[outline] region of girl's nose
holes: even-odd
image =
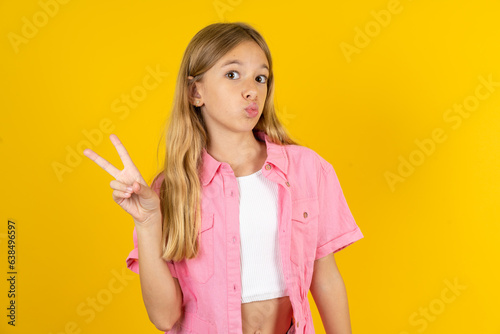
[[[248,86],[245,91],[244,96],[248,99],[254,100],[256,98],[257,94],[257,90],[255,86]]]
[[[250,99],[255,99],[257,94],[257,84],[259,84],[252,79],[248,79],[251,81],[245,85],[245,90],[244,94],[245,98]]]

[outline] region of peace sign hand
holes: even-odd
[[[147,225],[157,217],[161,217],[160,204],[159,196],[149,187],[132,161],[126,149],[116,135],[110,134],[110,140],[114,145],[121,159],[124,166],[123,170],[119,170],[106,160],[90,149],[85,149],[83,153],[117,180],[110,181],[110,186],[114,190],[112,194],[114,201],[133,217],[136,225]]]

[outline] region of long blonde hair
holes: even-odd
[[[204,74],[224,55],[243,41],[255,41],[265,53],[269,64],[267,95],[262,114],[254,129],[264,131],[273,143],[283,145],[292,144],[299,145],[291,139],[277,117],[274,105],[274,80],[271,53],[263,37],[250,25],[241,22],[209,24],[197,33],[190,41],[184,53],[178,74],[172,108],[166,133],[166,154],[162,171],[153,179],[153,186],[163,173],[164,179],[160,186],[161,209],[163,220],[162,244],[163,248],[162,258],[166,260],[179,261],[196,257],[199,250],[198,238],[201,221],[200,211],[201,187],[200,175],[202,162],[202,150],[209,146],[207,131],[200,109],[192,104],[191,89],[195,82],[201,80]],[[194,76],[190,81],[188,76]]]

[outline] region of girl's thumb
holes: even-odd
[[[134,182],[133,188],[138,190],[134,190],[135,193],[142,196],[147,195],[147,189],[139,182]],[[137,186],[134,185],[137,184]],[[147,197],[149,196],[145,196]]]

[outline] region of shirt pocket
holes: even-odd
[[[200,283],[205,283],[214,275],[214,231],[213,227],[214,221],[214,213],[203,213],[201,217],[201,227],[199,243],[199,252],[196,258],[186,260],[186,264],[190,278],[193,280]]]
[[[295,265],[296,273],[299,277],[300,281],[301,296],[309,290],[304,288],[310,284],[314,262],[317,240],[319,206],[317,197],[293,200],[292,204],[291,225],[291,237],[290,258],[291,262]]]

